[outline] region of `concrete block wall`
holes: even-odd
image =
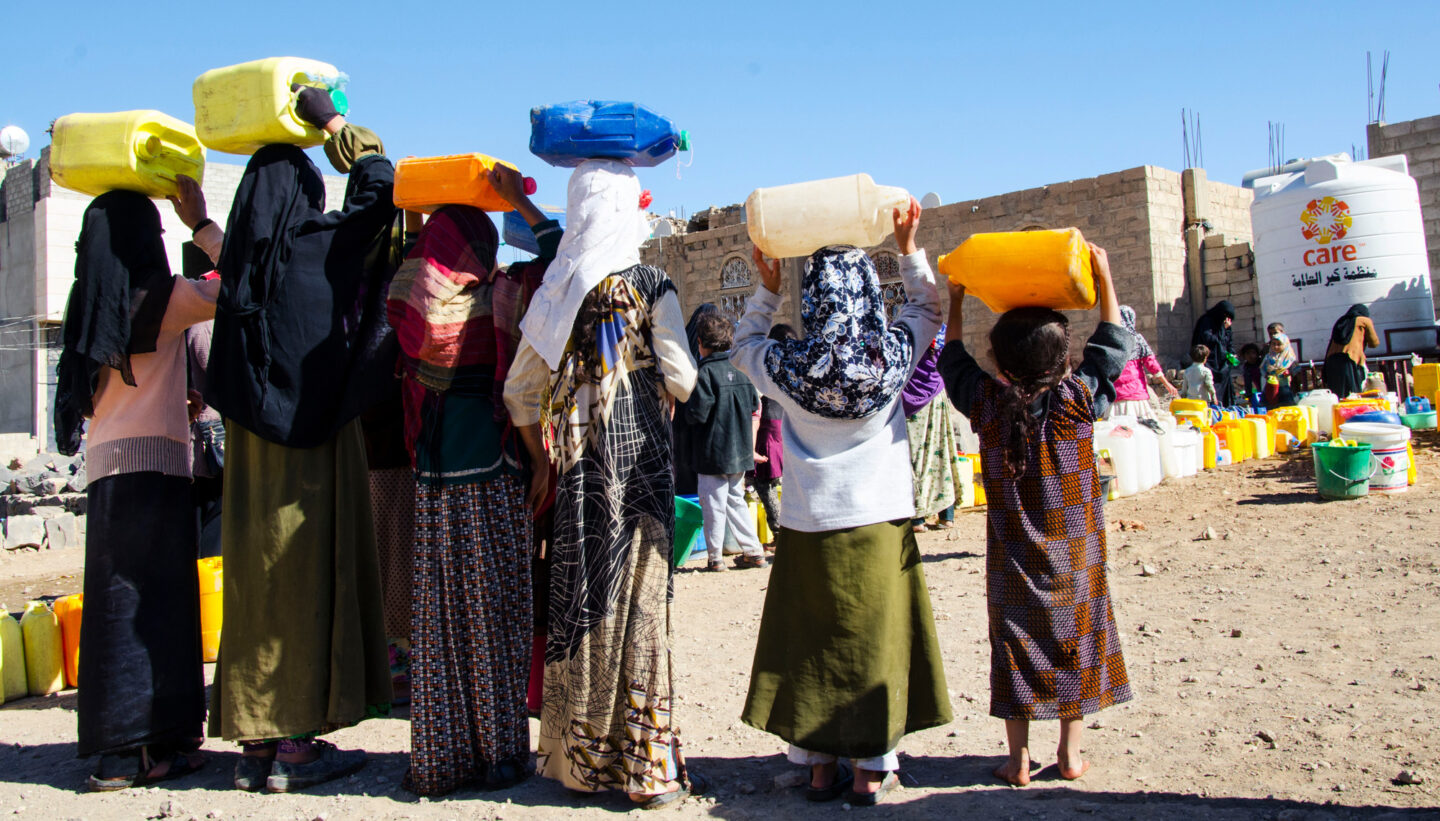
[[[1406,156],[1410,175],[1417,180],[1433,291],[1440,294],[1440,115],[1396,123],[1371,123],[1367,129],[1368,156],[1375,157],[1402,154]]]
[[[1221,300],[1229,300],[1235,309],[1236,315],[1232,329],[1235,350],[1250,342],[1258,342],[1265,339],[1263,316],[1256,287],[1253,250],[1249,240],[1233,241],[1224,234],[1211,234],[1202,242],[1202,254],[1204,261],[1204,279],[1208,300],[1212,305]]]

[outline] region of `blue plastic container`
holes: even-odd
[[[576,101],[533,108],[531,112],[532,131],[530,143],[531,152],[552,166],[574,168],[587,159],[615,159],[635,167],[653,167],[674,155],[678,150],[689,150],[688,133],[679,130],[673,122],[641,104],[615,101]]]
[[[1373,423],[1395,425],[1402,425],[1402,420],[1398,414],[1388,411],[1371,411],[1364,413],[1358,414],[1345,420],[1347,422],[1356,422]]]
[[[1411,414],[1424,413],[1433,410],[1430,400],[1424,397],[1412,396],[1406,400],[1404,408],[1404,413]]]
[[[504,244],[532,254],[539,254],[538,241],[525,218],[516,211],[511,211],[504,214],[502,226],[502,234]],[[546,216],[558,221],[563,230],[566,215],[562,214],[547,214]]]

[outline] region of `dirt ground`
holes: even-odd
[[[905,788],[867,815],[888,818],[1116,818],[1323,819],[1440,817],[1440,660],[1440,456],[1434,433],[1417,440],[1420,484],[1403,495],[1322,504],[1315,494],[1309,454],[1252,462],[1169,483],[1143,495],[1107,504],[1115,609],[1137,700],[1094,716],[1084,746],[1095,767],[1080,782],[1060,782],[1049,768],[1025,790],[1001,786],[989,774],[1004,752],[1002,723],[988,716],[988,658],[983,584],[984,514],[963,511],[953,530],[920,537],[956,718],[951,725],[907,737],[901,744]],[[89,764],[74,758],[75,696],[73,692],[0,706],[0,814],[43,819],[179,818],[601,818],[639,814],[621,797],[579,797],[539,778],[502,793],[465,792],[430,802],[400,790],[409,730],[404,717],[370,721],[332,736],[335,743],[372,752],[368,767],[346,780],[295,796],[244,794],[228,788],[237,749],[211,741],[208,770],[170,787],[98,796],[81,792]],[[712,779],[713,793],[666,812],[674,818],[823,818],[848,809],[839,804],[807,805],[778,740],[738,722],[769,571],[683,573],[676,577],[676,650],[682,698],[676,709],[690,766]],[[23,597],[78,590],[82,555],[75,551],[0,558],[0,598],[16,610]],[[1031,741],[1039,762],[1053,764],[1054,724],[1037,724]],[[1420,774],[1418,785],[1396,782],[1402,769]],[[1120,532],[1120,521],[1144,526]]]

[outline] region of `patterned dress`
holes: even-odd
[[[1076,719],[1132,698],[1108,589],[1103,505],[1093,445],[1093,425],[1113,399],[1113,380],[1125,363],[1128,345],[1121,327],[1103,322],[1087,344],[1083,363],[1074,374],[1036,402],[1030,411],[1040,417],[1028,444],[1028,470],[1020,479],[1008,478],[1004,463],[1004,437],[996,407],[1004,385],[982,371],[960,342],[948,343],[940,367],[951,396],[969,415],[980,441],[987,499],[987,595],[991,649],[991,716],[1008,719]]]
[[[678,733],[671,716],[674,682],[671,657],[672,543],[674,523],[670,436],[660,377],[650,345],[649,308],[675,288],[663,270],[637,265],[595,286],[611,294],[613,314],[599,333],[606,366],[600,377],[580,378],[571,347],[551,384],[553,451],[560,466],[550,557],[551,576],[543,706],[537,758],[538,772],[578,791],[661,792],[668,781],[685,777]]]
[[[956,503],[961,494],[958,448],[950,415],[950,403],[941,394],[906,420],[909,441],[917,520],[944,511]]]

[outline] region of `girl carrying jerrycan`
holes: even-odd
[[[991,715],[1005,719],[1010,758],[993,771],[998,778],[1018,787],[1030,783],[1029,722],[1038,718],[1061,720],[1057,767],[1063,779],[1079,779],[1090,765],[1081,758],[1082,717],[1132,698],[1108,591],[1103,504],[1093,445],[1094,426],[1115,398],[1114,383],[1130,356],[1130,338],[1123,325],[1104,250],[1090,244],[1101,321],[1085,347],[1080,366],[1069,370],[1070,337],[1066,316],[1049,308],[1020,307],[1002,314],[989,335],[998,376],[986,374],[962,343],[964,286],[952,283],[947,338],[939,366],[953,404],[968,417],[979,437],[987,506],[987,593],[991,650]]]

